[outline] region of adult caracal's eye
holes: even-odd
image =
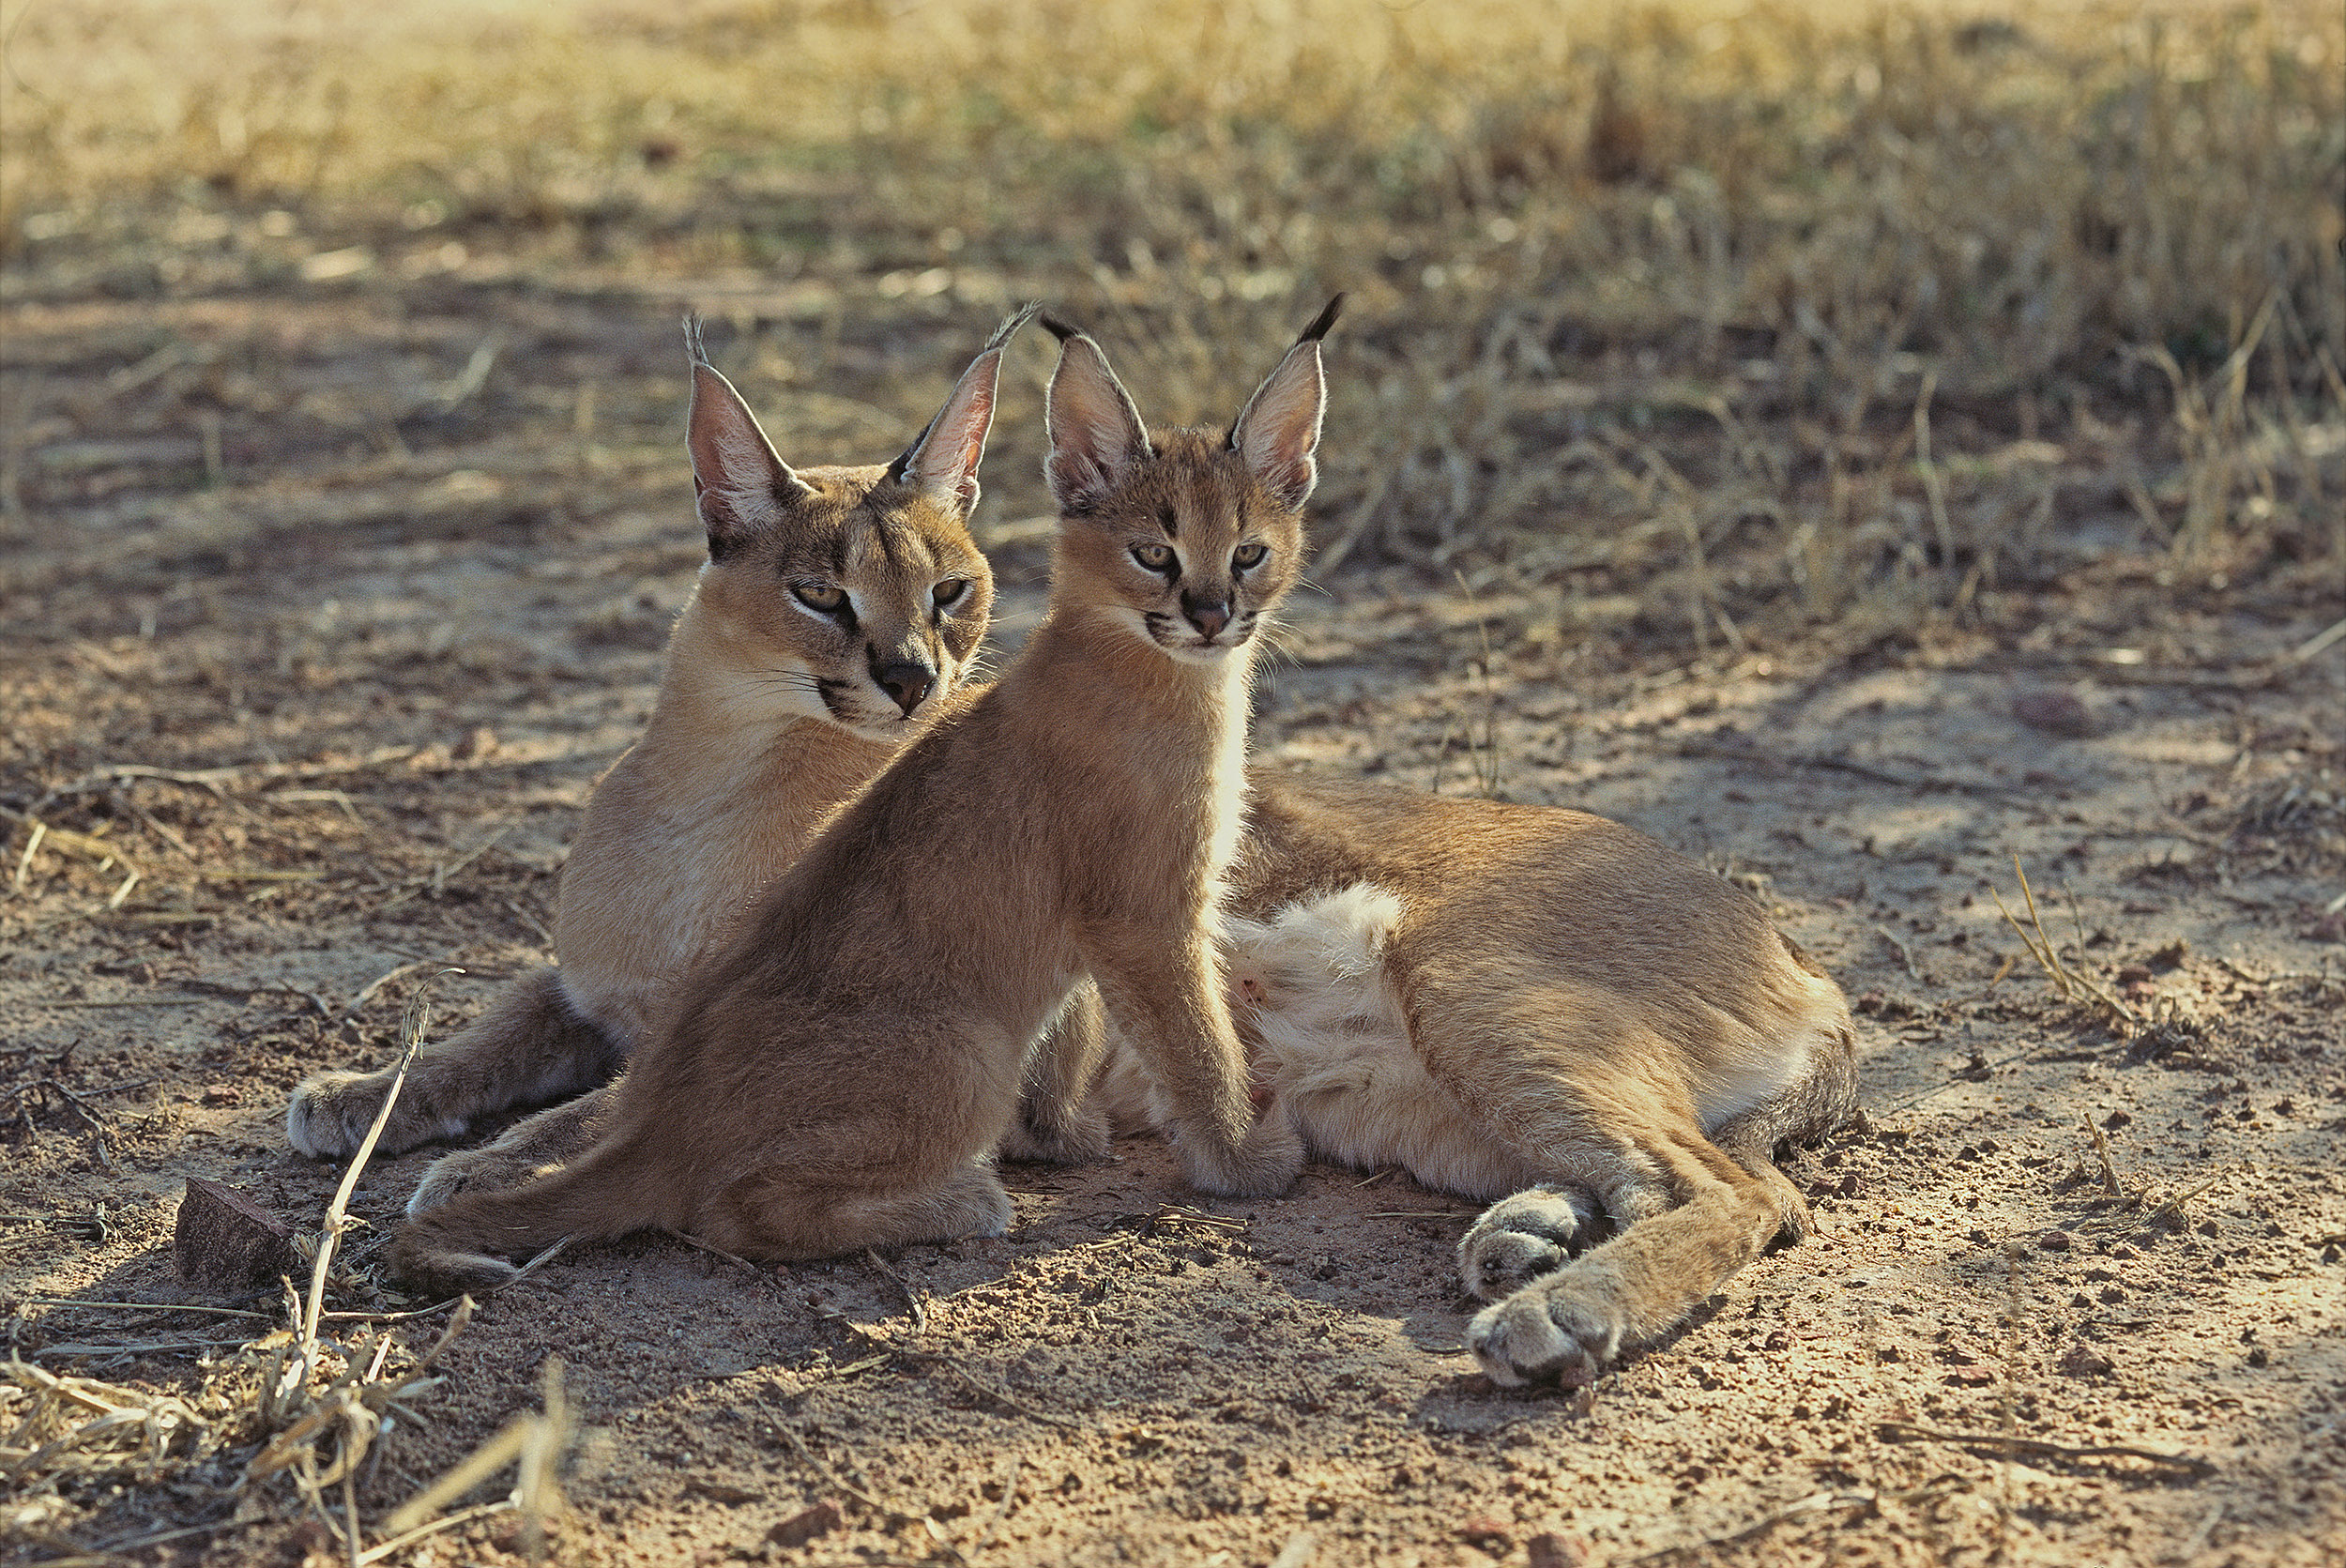
[[[1150,571],[1165,572],[1175,565],[1176,553],[1169,545],[1156,543],[1144,543],[1133,546],[1131,553],[1137,563]]]
[[[966,595],[969,586],[968,581],[962,579],[948,579],[936,585],[933,590],[933,601],[938,609],[948,609],[961,601]]]
[[[1258,542],[1250,542],[1239,546],[1234,552],[1232,557],[1233,566],[1240,571],[1249,570],[1258,565],[1266,558],[1269,552],[1265,544]]]
[[[826,614],[835,613],[843,607],[845,601],[845,592],[838,585],[819,580],[808,580],[790,584],[790,590],[798,600],[811,609]]]

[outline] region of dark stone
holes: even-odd
[[[774,1545],[786,1547],[798,1546],[827,1533],[840,1525],[844,1516],[835,1504],[826,1500],[815,1504],[775,1524],[768,1530],[766,1539]]]
[[[261,1287],[296,1269],[292,1229],[244,1195],[213,1181],[190,1178],[176,1217],[174,1250],[180,1278],[210,1291],[234,1292]]]

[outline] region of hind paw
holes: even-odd
[[[1621,1312],[1602,1290],[1583,1286],[1566,1273],[1546,1279],[1481,1312],[1470,1324],[1465,1343],[1492,1381],[1508,1387],[1551,1381],[1566,1388],[1588,1385],[1619,1350],[1625,1325]]]
[[[461,1150],[443,1156],[427,1167],[404,1210],[411,1219],[465,1194],[509,1189],[558,1169],[560,1165],[536,1157],[517,1158],[492,1146],[478,1149]]]
[[[1593,1221],[1593,1207],[1583,1195],[1556,1187],[1537,1187],[1516,1194],[1493,1204],[1471,1225],[1459,1243],[1459,1270],[1468,1291],[1486,1302],[1502,1301],[1531,1282],[1563,1267]]]
[[[504,1259],[481,1254],[458,1251],[410,1251],[401,1248],[394,1256],[394,1272],[410,1289],[437,1301],[464,1295],[480,1295],[511,1283],[522,1271],[519,1267]]]
[[[1025,1109],[1000,1139],[997,1152],[1001,1160],[1012,1163],[1076,1165],[1098,1163],[1107,1159],[1111,1145],[1109,1123],[1104,1112],[1089,1103],[1065,1118],[1050,1119],[1029,1114]]]

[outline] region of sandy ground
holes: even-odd
[[[1257,731],[1267,762],[1585,807],[1635,823],[1756,891],[1858,1000],[1866,1121],[1792,1164],[1828,1234],[1764,1258],[1585,1395],[1496,1392],[1466,1358],[1452,1250],[1470,1210],[1395,1174],[1314,1168],[1280,1201],[1203,1203],[1152,1141],[1124,1140],[1112,1165],[1012,1173],[1019,1219],[1006,1239],[762,1273],[658,1237],[567,1255],[480,1309],[356,1493],[371,1521],[539,1399],[553,1359],[581,1423],[556,1555],[578,1564],[782,1563],[2338,1563],[2346,1553],[2346,1047],[2340,1044],[2344,647],[2287,659],[2338,615],[2336,598],[2166,589],[2149,559],[2083,552],[1965,621],[1866,638],[1788,633],[1757,651],[1671,652],[1561,591],[1351,564],[1298,603]],[[286,1091],[315,1068],[387,1059],[401,1008],[435,967],[439,1029],[543,956],[556,869],[589,788],[647,713],[663,630],[695,566],[669,303],[607,292],[440,297],[17,303],[7,325],[14,496],[0,579],[0,802],[50,827],[9,818],[0,927],[0,1258],[10,1345],[36,1366],[201,1399],[228,1387],[245,1321],[28,1301],[211,1302],[174,1279],[169,1242],[184,1178],[209,1176],[313,1228],[341,1171],[293,1155],[281,1132]],[[6,1560],[228,1564],[346,1560],[282,1484],[232,1489],[259,1436],[222,1413],[200,1455],[8,1481]],[[745,349],[729,361],[795,461],[885,456],[955,367],[937,316],[867,338],[798,321],[785,303],[750,323],[828,376],[777,388]],[[987,475],[1010,641],[1039,605],[1037,347],[1008,395]],[[404,1306],[370,1267],[430,1149],[369,1167],[329,1305],[356,1313]],[[2134,1017],[2057,991],[1997,911],[2018,901],[2017,855],[2069,967]],[[510,1515],[403,1550],[416,1565],[527,1560]],[[465,389],[482,311],[505,331],[500,358]],[[1346,465],[1341,355],[1327,462]],[[394,1324],[404,1358],[445,1317]]]

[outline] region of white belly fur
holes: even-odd
[[[1400,1165],[1426,1186],[1483,1200],[1503,1196],[1541,1180],[1538,1169],[1479,1133],[1457,1102],[1427,1074],[1414,1051],[1397,998],[1382,967],[1383,950],[1405,911],[1399,898],[1365,882],[1281,911],[1268,923],[1225,916],[1223,950],[1232,1009],[1252,1020],[1260,1043],[1254,1069],[1290,1108],[1316,1157],[1365,1170]],[[1120,1131],[1159,1126],[1170,1111],[1137,1055],[1118,1041],[1098,1091]]]
[[[1267,923],[1225,916],[1223,948],[1232,1010],[1251,1021],[1261,1046],[1254,1069],[1292,1110],[1316,1157],[1365,1170],[1399,1165],[1427,1187],[1485,1200],[1505,1196],[1556,1175],[1521,1158],[1476,1127],[1459,1103],[1426,1073],[1408,1036],[1406,1020],[1382,962],[1384,950],[1406,911],[1401,900],[1384,888],[1364,882],[1281,910]],[[1829,982],[1818,981],[1812,1007],[1782,1038],[1752,1041],[1722,1073],[1697,1086],[1698,1111],[1706,1133],[1784,1092],[1806,1072],[1815,1049],[1828,1042],[1839,1017],[1838,994]],[[1098,1091],[1120,1132],[1160,1126],[1169,1112],[1139,1057],[1118,1041]]]

